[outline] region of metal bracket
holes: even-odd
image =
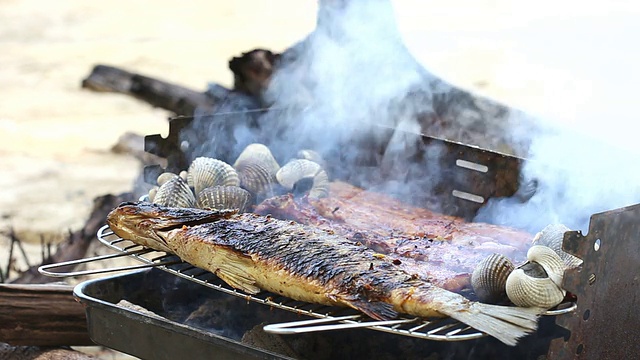
[[[548,359],[628,359],[637,358],[640,353],[640,312],[638,308],[640,304],[640,223],[640,204],[592,215],[588,234],[584,235],[579,232],[565,232],[563,246],[564,250],[583,259],[582,269],[567,270],[565,274],[563,288],[577,296],[577,310],[571,314],[556,318],[556,323],[571,331],[568,339],[560,338],[552,341],[548,354]]]

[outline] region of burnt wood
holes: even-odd
[[[12,346],[4,343],[0,343],[0,359],[23,360],[57,360],[61,359],[70,360],[93,360],[98,358],[71,349],[59,348],[54,348],[31,346]]]
[[[234,74],[234,90],[242,92],[255,97],[261,97],[262,93],[266,89],[277,62],[280,58],[280,54],[274,53],[269,50],[263,49],[256,49],[244,53],[239,57],[233,57],[229,62],[229,68]]]
[[[253,49],[229,60],[229,67],[234,75],[234,89],[229,89],[218,84],[210,84],[207,90],[201,92],[176,84],[148,76],[132,72],[113,66],[101,64],[95,66],[90,73],[82,82],[82,88],[100,92],[113,92],[132,96],[153,106],[168,110],[178,115],[192,116],[197,113],[202,114],[212,113],[223,106],[225,110],[234,110],[259,107],[262,103],[261,94],[268,84],[280,55],[269,50],[263,49]]]
[[[40,284],[25,285],[9,284],[0,284],[0,338],[4,342],[13,345],[51,346],[94,345],[88,334],[84,307],[75,300],[72,293],[73,287],[68,285]]]
[[[116,67],[105,65],[96,65],[88,76],[82,82],[82,87],[88,89],[99,92],[114,92],[132,96],[153,106],[162,108],[173,112],[179,115],[193,115],[197,108],[212,108],[216,103],[215,99],[202,92],[195,91],[179,85],[124,70]]]

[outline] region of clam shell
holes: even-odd
[[[481,261],[475,268],[471,277],[471,283],[476,295],[481,302],[492,303],[498,303],[507,298],[505,287],[507,278],[511,272],[515,269],[514,265],[508,258],[501,254],[496,254],[490,255]]]
[[[508,298],[516,305],[526,307],[533,307],[550,308],[556,306],[564,299],[566,292],[561,288],[565,267],[564,263],[558,254],[552,249],[548,247],[540,245],[534,245],[529,250],[526,257],[529,261],[515,270],[508,276],[505,287]]]
[[[159,188],[158,186],[154,186],[149,190],[148,195],[149,202],[153,202]]]
[[[309,193],[309,198],[322,198],[328,196],[329,192],[329,185],[330,185],[328,176],[325,170],[320,170],[313,179],[313,185]]]
[[[282,167],[276,174],[276,179],[285,189],[289,190],[293,189],[295,183],[304,178],[313,178],[323,169],[319,164],[309,160],[303,159],[297,159],[289,162]]]
[[[191,164],[187,172],[187,181],[188,185],[194,188],[195,194],[199,194],[203,189],[214,186],[239,186],[240,182],[238,174],[234,168],[228,164],[220,160],[206,157],[197,157]]]
[[[562,249],[562,245],[565,233],[572,230],[562,224],[552,224],[547,226],[534,237],[533,244],[546,246],[554,250],[562,259],[566,268],[575,268],[583,264],[581,259],[566,252]]]
[[[213,186],[205,189],[199,193],[196,205],[198,208],[205,209],[221,210],[236,209],[241,213],[248,211],[251,200],[251,196],[249,192],[237,186]]]
[[[254,195],[265,195],[269,196],[273,195],[273,186],[276,182],[276,173],[281,167],[265,145],[257,144],[251,144],[244,149],[233,165],[237,172],[240,178],[240,185]]]
[[[193,193],[186,182],[178,176],[176,176],[169,180],[159,187],[152,201],[153,203],[169,207],[181,207],[185,208],[194,207],[196,201]]]
[[[156,181],[158,186],[161,186],[168,181],[176,177],[178,177],[179,176],[175,174],[170,172],[164,172],[157,177],[157,181]]]
[[[289,162],[282,167],[276,174],[276,178],[279,184],[288,190],[292,190],[297,182],[304,179],[313,179],[313,184],[308,195],[312,198],[319,198],[327,196],[329,192],[329,180],[326,171],[318,164],[312,161],[304,159],[297,159]]]
[[[258,163],[252,163],[246,162],[239,165],[237,169],[240,179],[240,186],[256,196],[262,195],[271,196],[274,191],[274,185],[276,184],[275,173],[264,167]]]
[[[296,156],[299,159],[304,159],[312,161],[320,165],[324,168],[325,168],[326,163],[322,156],[317,152],[313,150],[308,149],[299,150]]]
[[[539,278],[533,277],[525,273],[524,269],[516,269],[508,277],[506,283],[506,292],[508,297],[515,305],[523,307],[539,307],[547,309],[555,306],[561,303],[565,296],[565,292],[547,277]]]
[[[249,144],[238,157],[233,165],[233,167],[237,170],[248,164],[258,164],[271,174],[275,174],[280,168],[278,163],[267,146],[257,143]]]
[[[558,254],[552,249],[548,247],[540,245],[534,245],[527,251],[527,259],[531,262],[539,264],[545,271],[547,275],[557,286],[561,287],[565,269],[565,264]]]

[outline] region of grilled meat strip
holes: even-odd
[[[355,242],[359,242],[379,253],[384,254],[401,263],[405,270],[429,278],[432,283],[452,291],[460,292],[470,288],[469,277],[476,265],[491,253],[500,253],[515,263],[524,262],[533,237],[529,233],[506,227],[483,223],[469,223],[458,217],[448,216],[408,205],[387,195],[364,190],[343,182],[332,182],[330,188],[330,196],[322,199],[311,199],[307,197],[295,198],[290,194],[270,198],[257,205],[254,211],[259,214],[270,215],[280,219],[291,220],[331,231]]]
[[[426,279],[406,272],[368,248],[327,231],[289,221],[284,221],[254,214],[236,214],[226,211],[168,208],[146,203],[123,203],[108,215],[107,221],[111,229],[121,237],[158,250],[169,251],[195,266],[211,271],[231,286],[251,294],[265,290],[301,301],[336,306],[347,306],[359,310],[375,319],[391,319],[402,313],[422,317],[438,317],[449,316],[491,335],[510,345],[516,344],[518,338],[536,329],[540,309],[497,306],[473,302],[462,296],[433,285]]]

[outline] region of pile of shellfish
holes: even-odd
[[[565,232],[571,229],[561,224],[553,224],[546,227],[534,237],[532,244],[527,253],[527,262],[516,267],[507,257],[500,254],[492,254],[479,263],[472,274],[471,283],[478,299],[483,302],[492,303],[501,303],[507,299],[517,306],[526,307],[538,307],[548,309],[555,307],[564,300],[566,292],[562,287],[562,282],[565,270],[578,267],[582,264],[582,260],[562,250],[562,243]]]
[[[249,211],[253,204],[262,199],[290,191],[307,192],[310,198],[325,198],[329,192],[329,178],[324,168],[324,161],[318,153],[312,150],[302,150],[297,154],[297,158],[291,160],[281,167],[267,146],[257,143],[247,145],[232,165],[218,159],[207,157],[199,157],[193,160],[188,169],[178,174],[166,172],[157,177],[157,185],[150,190],[148,196],[150,202],[169,207],[199,208],[217,210],[234,209],[241,213]]]

